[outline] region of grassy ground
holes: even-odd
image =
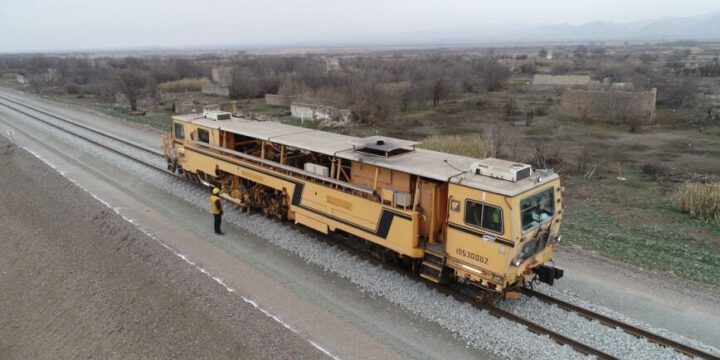
[[[98,110],[112,116],[116,116],[125,120],[148,126],[162,130],[169,131],[171,127],[171,113],[164,111],[147,112],[145,115],[139,116],[129,114],[129,110],[124,108],[114,107],[106,108],[108,107],[92,107],[93,109]]]
[[[112,106],[112,104],[102,103],[96,101],[92,99],[86,98],[51,96],[50,98],[55,101],[70,104],[87,108],[112,116],[120,118],[124,120],[166,131],[170,130],[171,119],[172,113],[168,111],[160,109],[151,111],[147,111],[145,115],[131,115],[129,110],[125,108]]]
[[[622,175],[628,179],[620,182],[613,176],[608,176],[603,179],[590,181],[567,176],[564,180],[568,192],[566,199],[567,208],[562,229],[564,246],[571,246],[634,265],[648,270],[673,274],[685,279],[720,286],[720,226],[697,220],[680,211],[672,196],[665,193],[665,189],[656,182],[642,174],[638,169],[629,169]]]
[[[290,115],[290,111],[288,107],[282,106],[276,106],[270,105],[265,103],[264,99],[249,99],[247,100],[243,100],[238,102],[238,110],[242,112],[248,112],[252,114],[259,114],[269,119],[277,119],[287,117]]]

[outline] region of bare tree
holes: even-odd
[[[528,127],[532,126],[535,115],[535,108],[533,107],[532,106],[530,110],[526,112],[525,121],[525,125]]]
[[[516,112],[516,108],[514,100],[511,96],[507,103],[506,102],[504,106],[504,110],[505,120],[509,123],[510,123],[514,125],[513,118]]]
[[[448,88],[444,80],[441,76],[440,78],[436,79],[433,85],[432,90],[432,95],[433,107],[439,105],[441,100],[447,97],[448,93]]]
[[[233,77],[229,89],[230,97],[237,99],[246,99],[255,98],[263,95],[260,89],[257,77],[248,69],[243,68],[239,69],[233,69]]]
[[[512,75],[508,68],[497,62],[497,60],[493,58],[487,58],[480,62],[478,68],[479,74],[486,90],[489,91],[497,91],[502,89],[505,81]]]
[[[33,93],[41,93],[41,92],[43,88],[46,84],[46,82],[44,78],[41,74],[31,74],[25,76],[26,81],[30,88]]]
[[[585,57],[588,53],[588,51],[587,47],[583,45],[578,45],[573,51],[573,53],[574,57],[581,58]]]
[[[659,97],[668,105],[675,108],[688,105],[695,96],[698,91],[698,86],[695,80],[691,78],[687,78],[683,79],[669,81],[664,87],[660,87],[660,92]]]
[[[639,56],[639,60],[645,65],[649,65],[654,61],[656,60],[656,56],[650,54],[644,53]]]
[[[359,73],[355,73],[347,79],[346,88],[351,108],[360,121],[370,123],[376,123],[385,120],[389,118],[394,109],[385,89],[382,85],[388,76],[388,74],[380,70],[373,70],[372,69]]]
[[[147,73],[140,70],[133,69],[129,69],[121,72],[118,76],[116,82],[117,90],[126,97],[130,105],[132,111],[137,111],[139,100],[148,95],[148,85],[151,83]]]

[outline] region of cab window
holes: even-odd
[[[198,134],[198,141],[200,142],[209,143],[209,133],[207,130],[203,129],[199,129],[197,130]]]
[[[482,228],[497,233],[502,233],[503,228],[502,219],[502,211],[500,208],[485,204],[469,200],[466,201],[465,216],[465,223],[472,226]]]
[[[522,230],[525,231],[529,230],[553,218],[554,214],[554,193],[552,188],[521,200],[520,206],[521,212]]]
[[[184,128],[182,124],[178,123],[174,123],[174,130],[175,138],[179,140],[183,140],[184,138]]]

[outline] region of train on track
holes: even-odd
[[[237,118],[226,112],[205,112],[200,114],[174,116],[170,133],[164,138],[164,152],[169,168],[195,181],[221,188],[223,198],[249,210],[261,211],[266,215],[301,224],[324,234],[341,233],[362,242],[387,259],[411,266],[422,277],[435,283],[455,282],[474,286],[492,294],[513,298],[519,295],[518,288],[537,280],[550,284],[564,275],[552,262],[553,246],[562,239],[559,233],[563,210],[559,176],[548,170],[535,170],[529,165],[492,158],[480,159],[420,149],[417,142],[382,136],[360,138],[278,123]]]

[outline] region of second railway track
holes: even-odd
[[[80,134],[69,129],[47,120],[31,112],[39,113],[43,116],[47,116],[59,121],[95,134],[148,154],[153,157],[162,158],[163,154],[158,151],[94,128],[79,123],[34,107],[0,95],[0,105],[61,131],[82,139],[95,145],[124,157],[128,158],[151,168],[171,174],[172,173],[161,167],[146,160],[128,154],[107,144]],[[6,102],[13,104],[9,106]]]
[[[153,157],[162,157],[162,153],[158,151],[136,143],[43,110],[0,95],[0,105],[59,130],[89,142],[104,149],[144,165],[155,170],[181,178],[163,167],[152,162],[127,153],[119,149],[42,118],[46,116],[61,122],[106,138],[145,153]],[[618,357],[536,323],[511,312],[489,304],[477,301],[473,297],[456,290],[424,281],[418,276],[408,273],[428,286],[452,297],[459,301],[468,303],[497,317],[503,318],[523,325],[530,331],[538,334],[547,336],[557,342],[571,347],[580,353],[603,359],[617,359]],[[671,348],[678,352],[691,357],[720,360],[717,356],[609,317],[579,306],[536,291],[525,289],[525,294],[539,300],[577,314],[589,320],[595,320],[605,325],[621,329],[627,333],[665,347]],[[329,238],[313,234],[317,237],[367,260],[380,263],[376,258],[369,256],[357,248]]]

